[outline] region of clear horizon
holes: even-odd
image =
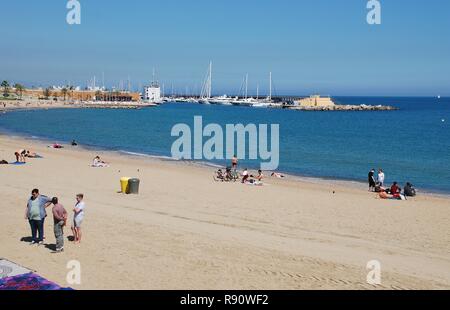
[[[66,24],[67,1],[27,2],[23,0],[11,1],[2,0],[3,15],[1,20],[0,79],[36,87],[69,84],[84,86],[95,75],[101,87],[103,71],[107,87],[117,86],[130,77],[133,90],[152,81],[152,68],[156,69],[158,80],[165,85],[165,93],[170,95],[173,82],[175,94],[198,93],[210,60],[213,60],[213,94],[238,94],[244,74],[249,73],[249,93],[255,93],[258,84],[261,97],[268,92],[269,72],[273,72],[275,95],[305,95],[317,93],[334,96],[450,96],[450,20],[448,16],[450,2],[443,0],[382,2],[382,25],[370,25],[366,23],[367,1],[353,0],[345,1],[268,1],[200,1],[191,2],[170,0],[163,3],[154,1],[81,1],[81,25]]]

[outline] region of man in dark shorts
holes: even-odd
[[[373,169],[369,172],[368,176],[369,190],[370,191],[375,191],[376,184],[375,179],[375,169]]]

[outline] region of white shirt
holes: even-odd
[[[75,207],[75,208],[79,210],[79,212],[75,214],[75,217],[82,216],[84,216],[85,203],[82,201],[78,203],[77,203]]]
[[[379,182],[383,184],[384,184],[385,178],[385,174],[382,172],[378,174],[378,182]]]

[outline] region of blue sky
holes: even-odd
[[[115,85],[130,76],[133,87],[150,82],[152,75],[152,67],[156,68],[158,77],[170,93],[172,82],[179,93],[200,88],[210,59],[214,62],[214,93],[238,93],[244,75],[248,73],[251,92],[260,84],[261,93],[267,92],[269,71],[273,72],[276,93],[306,95],[313,93],[335,95],[376,95],[399,96],[450,95],[450,0],[382,0],[382,25],[372,27],[366,23],[366,0],[163,0],[80,0],[82,7],[82,25],[70,27],[66,22],[66,0],[31,1],[27,0],[1,0],[0,37],[0,78],[37,86],[71,82],[83,85],[94,75],[100,80],[104,71],[107,86]]]

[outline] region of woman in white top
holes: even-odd
[[[383,187],[385,182],[385,175],[382,169],[379,169],[378,178],[378,182],[381,187]]]
[[[83,200],[84,196],[83,194],[78,194],[76,197],[77,202],[73,210],[74,214],[72,229],[74,241],[76,243],[80,243],[82,235],[81,230],[81,226],[84,219],[84,216],[85,204]]]

